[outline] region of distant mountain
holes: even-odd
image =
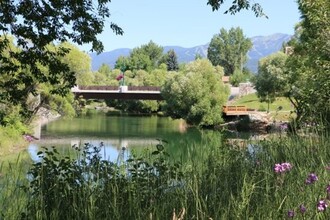
[[[249,57],[248,61],[246,65],[247,68],[254,72],[257,72],[258,66],[258,62],[260,58],[267,56],[282,49],[282,45],[290,40],[292,36],[290,35],[277,33],[269,36],[260,36],[252,37],[251,40],[253,44],[253,46],[249,52],[248,53],[248,57]]]
[[[278,51],[282,48],[282,44],[290,40],[292,36],[290,35],[277,33],[269,36],[258,36],[250,38],[253,44],[252,49],[248,53],[249,60],[245,66],[253,72],[257,72],[258,62],[259,59],[266,56]],[[108,66],[114,67],[114,65],[119,56],[128,56],[131,50],[127,48],[121,48],[108,52],[104,52],[98,55],[92,52],[90,55],[92,59],[92,70],[94,71],[98,70],[100,66],[104,63],[110,65]],[[203,57],[207,57],[207,49],[209,44],[204,44],[206,45],[202,45],[189,48],[185,48],[178,46],[164,46],[164,53],[172,49],[174,50],[177,55],[179,64],[180,63],[193,61],[198,53]]]

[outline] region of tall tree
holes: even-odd
[[[242,71],[243,67],[247,60],[247,53],[252,46],[252,43],[250,39],[245,37],[241,28],[237,27],[238,28],[231,28],[228,32],[223,28],[221,29],[219,34],[214,35],[212,39],[208,48],[208,52],[207,56],[208,58],[214,66],[219,65],[225,68],[225,75],[232,75],[237,69]]]
[[[269,104],[274,101],[276,97],[283,96],[284,92],[286,88],[285,83],[284,73],[285,69],[285,63],[288,56],[282,52],[278,52],[263,58],[259,61],[258,73],[255,77],[254,81],[257,92],[258,98],[259,96],[260,101],[268,103],[268,112],[269,110]]]
[[[177,56],[174,50],[172,49],[173,50],[169,50],[166,55],[166,60],[167,70],[170,71],[177,71],[179,68],[178,59],[177,61]]]
[[[297,121],[318,122],[330,127],[330,71],[330,13],[330,2],[327,0],[299,0],[298,3],[302,17],[301,26],[296,29],[297,34],[295,35],[297,38],[293,43],[293,54],[289,56],[287,63],[287,77],[290,88],[287,94],[297,112]]]

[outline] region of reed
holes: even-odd
[[[23,175],[17,175],[24,171],[11,169],[11,176],[1,177],[1,210],[2,218],[10,220],[12,216],[24,219],[213,219],[284,219],[288,218],[305,219],[330,219],[328,207],[330,196],[329,174],[330,170],[330,143],[328,134],[318,134],[307,136],[283,136],[268,140],[248,142],[247,147],[228,145],[222,137],[210,136],[206,133],[201,145],[189,148],[177,163],[172,160],[166,149],[170,147],[175,147],[175,143],[159,143],[153,151],[146,151],[131,157],[126,162],[114,163],[100,159],[100,147],[86,145],[77,151],[77,157],[62,157],[55,149],[45,149],[40,154],[41,160],[30,167],[27,178]]]

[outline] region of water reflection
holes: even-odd
[[[48,139],[46,140],[42,140],[31,143],[28,147],[28,152],[31,158],[35,162],[41,162],[39,155],[38,157],[38,152],[43,151],[42,147],[46,147],[49,148],[54,146],[58,152],[65,156],[68,156],[77,154],[77,149],[83,149],[86,143],[90,145],[88,146],[100,147],[100,155],[102,160],[107,160],[116,163],[121,163],[127,160],[130,156],[132,150],[137,151],[154,146],[159,141],[148,139],[120,139],[118,140],[114,139],[106,140],[84,139],[86,140],[78,139]]]

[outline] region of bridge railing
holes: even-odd
[[[223,106],[223,111],[224,113],[235,112],[245,112],[247,111],[247,107],[245,106]]]
[[[119,86],[107,86],[93,85],[91,86],[79,86],[77,87],[81,90],[119,90]],[[154,86],[128,86],[128,90],[131,91],[160,91],[160,87]]]
[[[83,86],[79,85],[78,88],[81,90],[117,90],[120,88],[117,86],[103,86],[95,85],[87,86]]]

